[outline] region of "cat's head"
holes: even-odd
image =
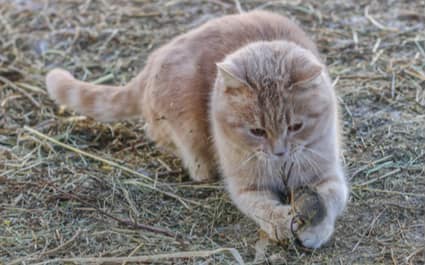
[[[324,66],[311,52],[293,43],[282,41],[260,42],[251,44],[227,57],[223,62],[218,64],[218,77],[215,84],[213,113],[217,124],[228,141],[237,145],[246,150],[272,160],[285,158],[291,159],[299,153],[309,149],[309,145],[313,144],[327,132],[328,127],[333,125],[332,121],[335,117],[334,94]]]

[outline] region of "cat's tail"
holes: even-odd
[[[117,86],[96,85],[77,80],[67,71],[60,69],[54,69],[47,74],[46,79],[47,90],[51,98],[59,104],[64,105],[77,112],[100,121],[113,121],[120,120],[137,116],[141,114],[142,86],[137,77],[131,81],[126,85],[121,87]]]

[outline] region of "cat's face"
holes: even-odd
[[[218,82],[216,89],[221,92],[221,112],[217,116],[222,129],[229,140],[256,155],[270,160],[295,159],[303,152],[309,149],[309,145],[315,142],[325,130],[332,111],[332,97],[329,85],[321,74],[324,68],[311,57],[306,57],[298,50],[292,51],[293,45],[283,47],[278,45],[261,49],[256,47],[248,53],[244,54],[246,60],[251,59],[251,63],[233,58],[232,63],[218,65],[221,78],[223,82]]]

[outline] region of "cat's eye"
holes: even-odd
[[[250,128],[250,133],[253,135],[257,137],[266,137],[267,135],[266,131],[264,129],[258,128],[252,128],[251,130]]]
[[[288,126],[288,131],[292,132],[296,132],[298,131],[302,128],[303,124],[304,123],[299,122],[301,123],[295,123]]]

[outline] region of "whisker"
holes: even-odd
[[[320,175],[322,172],[321,168],[318,162],[310,157],[306,155],[303,155],[304,160],[309,164],[311,168],[314,172],[316,174]]]
[[[318,152],[318,151],[311,148],[309,148],[305,146],[301,146],[302,150],[300,151],[307,151],[314,155],[315,155],[320,158],[323,159],[324,159],[325,162],[327,162],[331,161],[331,159],[327,158],[322,154]]]
[[[254,152],[250,154],[249,154],[248,158],[241,162],[240,166],[236,169],[237,171],[241,169],[243,167],[250,161],[255,157],[256,157],[257,153],[258,152]]]

